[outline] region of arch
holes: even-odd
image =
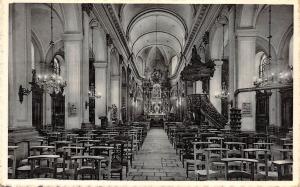
[[[265,38],[258,36],[256,36],[256,53],[260,52],[261,51],[262,51],[268,55],[269,55],[268,48],[268,40]],[[277,61],[277,57],[275,49],[273,45],[271,43],[271,54],[273,62]]]
[[[174,35],[170,33],[163,31],[152,31],[144,33],[143,34],[137,37],[137,38],[133,43],[131,47],[132,48],[134,48],[135,45],[138,40],[142,38],[146,35],[152,34],[155,33],[162,33],[168,35],[172,38],[176,40],[179,44],[180,46],[181,51],[182,49],[182,45],[179,39]]]
[[[281,38],[278,49],[278,59],[288,59],[288,51],[290,39],[292,38],[293,34],[293,25],[290,25],[286,31]]]
[[[163,8],[150,8],[134,16],[130,21],[127,27],[126,32],[126,37],[129,38],[129,35],[136,22],[137,22],[141,19],[142,19],[149,14],[153,13],[158,12],[161,14],[169,15],[176,19],[177,22],[180,23],[184,30],[185,39],[187,36],[188,32],[188,28],[183,18],[174,12]]]
[[[40,58],[40,62],[44,62],[44,55],[43,51],[44,51],[43,47],[39,38],[33,30],[31,32],[31,39],[33,40],[31,40],[36,50],[35,51],[36,54],[38,52]]]
[[[52,54],[52,48],[49,46],[47,50],[45,58],[45,62],[46,64],[50,63],[52,59],[57,53],[60,54],[64,54],[64,44],[62,40],[58,40],[60,41],[55,42],[53,48],[53,57]]]
[[[289,43],[289,61],[288,62],[289,66],[293,66],[293,45],[294,39],[293,41],[293,36],[292,36]]]
[[[266,54],[264,51],[260,51],[256,53],[255,58],[255,68],[254,79],[259,78],[259,66],[263,56]]]

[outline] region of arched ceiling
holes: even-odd
[[[192,5],[188,5],[146,4],[125,4],[123,5],[116,5],[116,9],[118,12],[124,32],[125,32],[130,49],[136,58],[142,58],[144,62],[157,66],[157,62],[161,63],[162,67],[168,67],[172,57],[177,56],[182,52],[190,29],[193,22],[195,7]],[[145,72],[140,72],[141,76]]]

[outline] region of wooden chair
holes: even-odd
[[[46,155],[54,155],[55,153],[55,146],[43,146],[37,145],[39,146],[31,146],[29,150],[29,157],[31,156]],[[29,175],[31,170],[31,166],[29,162],[29,158],[27,158],[21,161],[19,166],[17,167],[16,172],[16,178],[18,178],[21,173],[22,175],[22,173],[27,175],[27,177],[31,177]]]
[[[273,163],[277,169],[278,175],[278,180],[293,180],[292,168],[293,162],[292,160],[275,160],[277,161],[273,161]]]
[[[83,154],[84,147],[68,146],[64,147],[62,147],[63,151],[63,159],[62,163],[58,163],[57,170],[57,175],[61,175],[63,180],[66,176],[68,179],[73,177],[74,179],[75,173],[75,168],[74,164],[71,159],[72,156],[82,156]]]
[[[241,180],[243,179],[254,180],[255,169],[255,165],[258,161],[256,159],[238,158],[224,158],[220,160],[224,162],[225,162],[225,180],[239,179]],[[230,162],[241,162],[243,166],[244,164],[245,163],[249,163],[250,167],[250,170],[245,170],[244,167],[241,168],[241,170],[234,170],[230,171],[228,166]]]
[[[101,160],[103,160],[105,158],[101,156],[96,156],[84,155],[82,156],[75,156],[71,157],[71,160],[74,160],[75,170],[74,179],[77,180],[79,176],[81,176],[80,180],[84,180],[86,176],[90,176],[90,179],[98,179],[98,181],[101,177]]]
[[[211,174],[215,174],[216,172],[211,170],[208,168],[209,166],[207,154],[206,155],[205,149],[208,148],[208,147],[211,142],[193,142],[194,156],[194,158],[193,163],[190,163],[190,160],[187,160],[187,163],[195,165],[194,166],[194,171],[196,175],[196,180],[198,180],[201,178],[199,177],[205,176],[207,180],[208,179],[208,175]],[[188,170],[188,167],[187,168]]]
[[[243,151],[246,147],[246,143],[240,142],[224,142],[226,149],[228,149],[228,151],[226,153],[226,158],[244,158]],[[242,167],[242,163],[237,161],[238,162],[229,162],[228,164],[229,170],[234,170],[241,169]]]
[[[18,147],[19,146],[8,146],[8,178],[12,178],[13,179],[15,178],[16,170],[16,151]]]
[[[112,140],[107,142],[108,146],[109,146],[113,147],[112,154],[111,172],[111,177],[113,178],[117,176],[115,175],[119,176],[120,181],[121,180],[123,179],[123,175],[122,170],[123,166],[122,162],[124,158],[124,146],[125,142],[121,140]]]
[[[56,168],[57,160],[59,157],[59,155],[40,155],[36,156],[32,156],[28,157],[28,158],[31,168],[30,174],[31,178],[38,177],[36,178],[40,178],[41,176],[44,178],[48,178],[48,177],[52,178],[56,178]]]
[[[92,152],[94,156],[100,156],[104,157],[104,158],[101,163],[101,169],[103,177],[103,179],[108,179],[108,181],[111,177],[112,161],[112,151],[114,148],[115,147],[105,146],[93,146],[95,147],[91,147]]]

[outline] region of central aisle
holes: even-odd
[[[148,133],[144,143],[142,147],[138,153],[135,157],[132,168],[129,171],[128,175],[127,180],[186,180],[185,168],[182,167],[182,163],[179,159],[179,155],[176,155],[175,150],[170,143],[166,134],[163,129],[151,129]]]

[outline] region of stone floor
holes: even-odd
[[[175,150],[172,146],[168,139],[166,134],[163,129],[150,129],[142,147],[137,154],[134,159],[133,163],[132,168],[130,168],[128,173],[127,180],[151,180],[155,181],[159,180],[163,180],[167,181],[172,180],[180,181],[185,180],[193,180],[193,177],[189,179],[186,178],[185,169],[183,167],[178,155],[176,155]]]

